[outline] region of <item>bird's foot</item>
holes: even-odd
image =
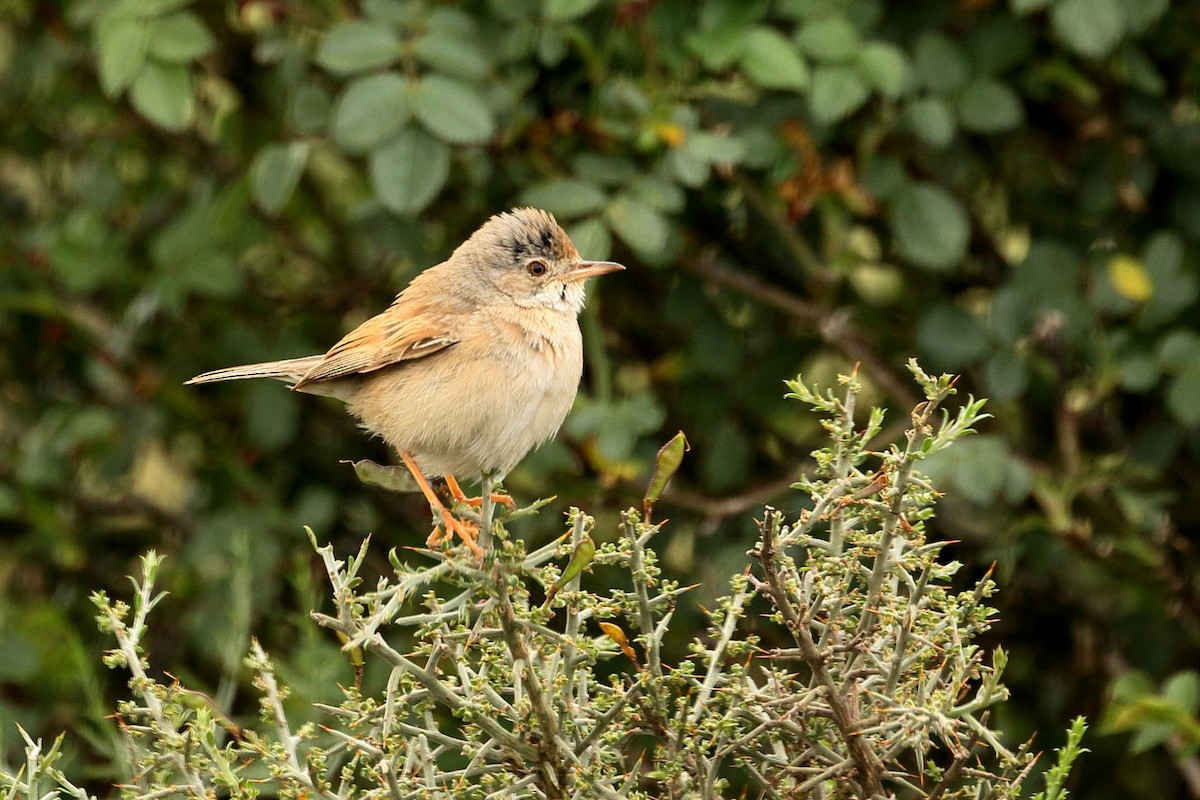
[[[430,547],[438,547],[444,542],[451,540],[456,535],[481,564],[484,558],[484,552],[478,543],[478,527],[473,523],[457,518],[447,509],[441,507],[442,524],[435,527],[425,543]]]
[[[461,503],[475,509],[481,508],[483,501],[483,497],[468,497],[463,491],[454,476],[447,474],[444,478],[451,496],[456,503]],[[503,493],[490,493],[489,496],[492,502],[506,506],[511,511],[516,511],[516,505],[511,496]]]
[[[442,521],[441,526],[436,526],[426,541],[427,546],[435,547],[457,535],[464,545],[468,547],[481,564],[484,558],[484,552],[478,543],[478,526],[471,522],[457,518],[438,498],[431,485],[420,470],[411,453],[400,451],[400,455],[429,503],[432,510],[441,515]]]

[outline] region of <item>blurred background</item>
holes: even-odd
[[[36,736],[68,731],[66,770],[101,787],[115,779],[113,709],[122,681],[102,666],[90,592],[129,597],[138,554],[152,548],[168,555],[150,644],[152,664],[254,716],[254,695],[240,663],[252,634],[262,638],[301,707],[350,679],[336,644],[306,617],[324,602],[323,578],[302,526],[347,553],[373,532],[375,572],[387,571],[386,548],[423,541],[430,517],[423,500],[361,485],[343,460],[391,458],[330,400],[294,395],[273,381],[184,388],[183,380],[213,367],[322,352],[495,213],[525,203],[554,211],[586,258],[622,260],[630,270],[597,283],[582,320],[588,361],[579,399],[559,438],[529,457],[506,482],[521,502],[553,494],[558,500],[515,531],[538,544],[562,532],[564,509],[579,504],[613,537],[618,511],[640,499],[655,449],[682,428],[693,446],[659,513],[671,519],[658,543],[668,572],[698,587],[674,619],[675,658],[680,660],[708,605],[744,565],[763,503],[796,513],[806,499],[789,489],[824,436],[814,416],[784,397],[784,378],[829,384],[858,364],[873,403],[891,409],[880,447],[901,434],[917,394],[902,365],[915,354],[927,370],[961,372],[960,390],[989,398],[992,420],[929,467],[945,496],[931,534],[954,541],[964,587],[995,565],[998,623],[985,645],[1009,651],[1011,700],[997,713],[1008,741],[1052,750],[1076,713],[1094,722],[1072,784],[1078,797],[1200,797],[1199,437],[1200,413],[1200,5],[1159,0],[400,0],[188,2],[184,0],[0,1],[0,698],[0,761],[19,757],[18,722]]]

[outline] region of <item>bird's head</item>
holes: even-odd
[[[520,208],[492,217],[461,246],[455,257],[468,257],[483,274],[483,280],[497,289],[506,302],[529,308],[549,308],[578,313],[584,302],[584,283],[587,278],[625,269],[615,262],[583,260],[566,233],[549,212],[531,208]]]

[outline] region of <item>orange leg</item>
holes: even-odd
[[[465,504],[473,508],[479,508],[482,504],[482,497],[469,498],[464,493],[453,475],[445,475],[444,479],[452,497],[456,502]],[[511,510],[516,510],[516,505],[510,495],[499,493],[493,493],[489,496],[493,502],[505,505]]]
[[[400,451],[400,456],[433,509],[441,514],[446,535],[451,537],[456,534],[478,559],[482,560],[484,554],[477,542],[477,530],[471,523],[455,518],[437,497],[432,487],[420,470],[410,452]],[[441,531],[436,527],[427,540],[427,546],[437,546],[442,540]]]

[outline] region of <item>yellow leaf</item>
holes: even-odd
[[[1136,302],[1144,302],[1150,298],[1153,293],[1153,284],[1142,261],[1132,256],[1122,254],[1114,256],[1110,261],[1108,269],[1110,282],[1119,295]]]
[[[614,624],[603,622],[599,622],[599,626],[609,638],[619,645],[626,656],[632,661],[636,661],[636,654],[620,627]]]
[[[687,137],[685,131],[677,124],[669,122],[659,121],[652,123],[652,128],[659,138],[670,147],[677,147],[683,144]]]

